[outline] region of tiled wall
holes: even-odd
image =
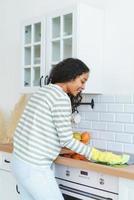
[[[110,151],[114,151],[125,152],[134,154],[134,95],[85,95],[83,98],[83,102],[90,102],[92,98],[93,98],[95,102],[95,106],[93,110],[92,110],[90,106],[85,105],[81,105],[78,110],[82,118],[80,124],[74,126],[75,131],[76,130],[87,130],[91,132],[91,136],[92,138],[90,142],[90,144],[96,147],[101,149],[105,149]]]

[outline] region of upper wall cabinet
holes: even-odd
[[[87,83],[85,93],[90,93],[95,94],[102,93],[101,81],[102,65],[103,41],[103,10],[92,7],[86,4],[81,3],[72,6],[66,9],[56,11],[46,16],[40,20],[35,20],[28,22],[23,25],[23,56],[22,60],[23,76],[22,84],[24,89],[28,91],[32,91],[34,89],[39,87],[41,82],[42,86],[44,84],[44,80],[40,81],[40,78],[49,74],[51,68],[60,61],[66,58],[73,57],[78,58],[85,62],[90,69],[89,79]]]
[[[24,23],[23,26],[23,34],[22,53],[22,86],[25,92],[31,92],[33,91],[40,86],[40,78],[43,73],[44,75],[44,69],[45,51],[44,47],[45,43],[45,25],[43,20],[42,20],[37,19],[32,21]]]
[[[86,4],[79,4],[70,8],[62,10],[57,11],[53,13],[47,17],[47,74],[49,71],[55,64],[64,59],[69,57],[73,57],[78,58],[85,62],[90,69],[90,75],[84,93],[102,93],[102,83],[101,79],[102,67],[102,63],[103,41],[103,28],[104,14],[103,10],[92,7]]]

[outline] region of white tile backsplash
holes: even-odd
[[[115,112],[117,113],[118,112],[123,112],[124,111],[124,107],[123,104],[108,104],[107,109],[108,112],[116,113]]]
[[[124,105],[124,112],[129,113],[134,113],[134,103],[132,104],[128,104]]]
[[[120,132],[124,130],[124,125],[120,123],[115,123],[117,122],[113,123],[109,123],[108,121],[107,126],[107,130],[109,131]]]
[[[125,131],[130,133],[134,133],[134,124],[127,124],[123,127],[125,127],[124,130]]]
[[[126,104],[134,102],[133,101],[133,96],[131,95],[121,95],[123,96],[119,95],[117,96],[115,96],[115,103],[121,103]]]
[[[112,151],[123,152],[124,150],[123,149],[123,145],[120,141],[120,143],[116,141],[117,142],[107,142],[107,149],[108,151]]]
[[[93,111],[89,105],[82,105],[79,107],[79,111],[82,116],[82,119],[79,125],[74,126],[74,129],[81,130],[86,130],[90,132],[91,132],[91,138],[90,145],[97,147],[95,148],[105,149],[111,151],[116,151],[130,153],[134,154],[134,95],[129,94],[131,95],[85,95],[83,101],[88,102],[90,102],[92,98],[95,100],[95,106]]]
[[[100,121],[108,121],[106,122],[110,121],[108,122],[113,122],[115,118],[115,114],[113,113],[100,113]]]
[[[109,95],[101,95],[99,99],[101,103],[111,103],[115,102],[115,96]]]
[[[99,119],[99,113],[97,112],[85,112],[85,120],[91,120],[98,121]]]
[[[133,114],[119,113],[118,112],[115,116],[115,121],[118,122],[131,123],[133,122]]]

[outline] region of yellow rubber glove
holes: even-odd
[[[119,164],[123,164],[127,163],[129,159],[129,155],[125,154],[121,155],[117,155],[110,152],[106,152],[95,149],[97,148],[92,148],[92,150],[90,154],[90,159],[94,161],[99,162],[106,163],[112,165]]]

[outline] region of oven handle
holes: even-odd
[[[101,196],[86,192],[84,192],[80,190],[76,189],[66,186],[62,185],[64,184],[59,184],[59,188],[63,190],[71,192],[77,194],[87,197],[89,197],[95,200],[114,200],[111,198],[103,197]]]

